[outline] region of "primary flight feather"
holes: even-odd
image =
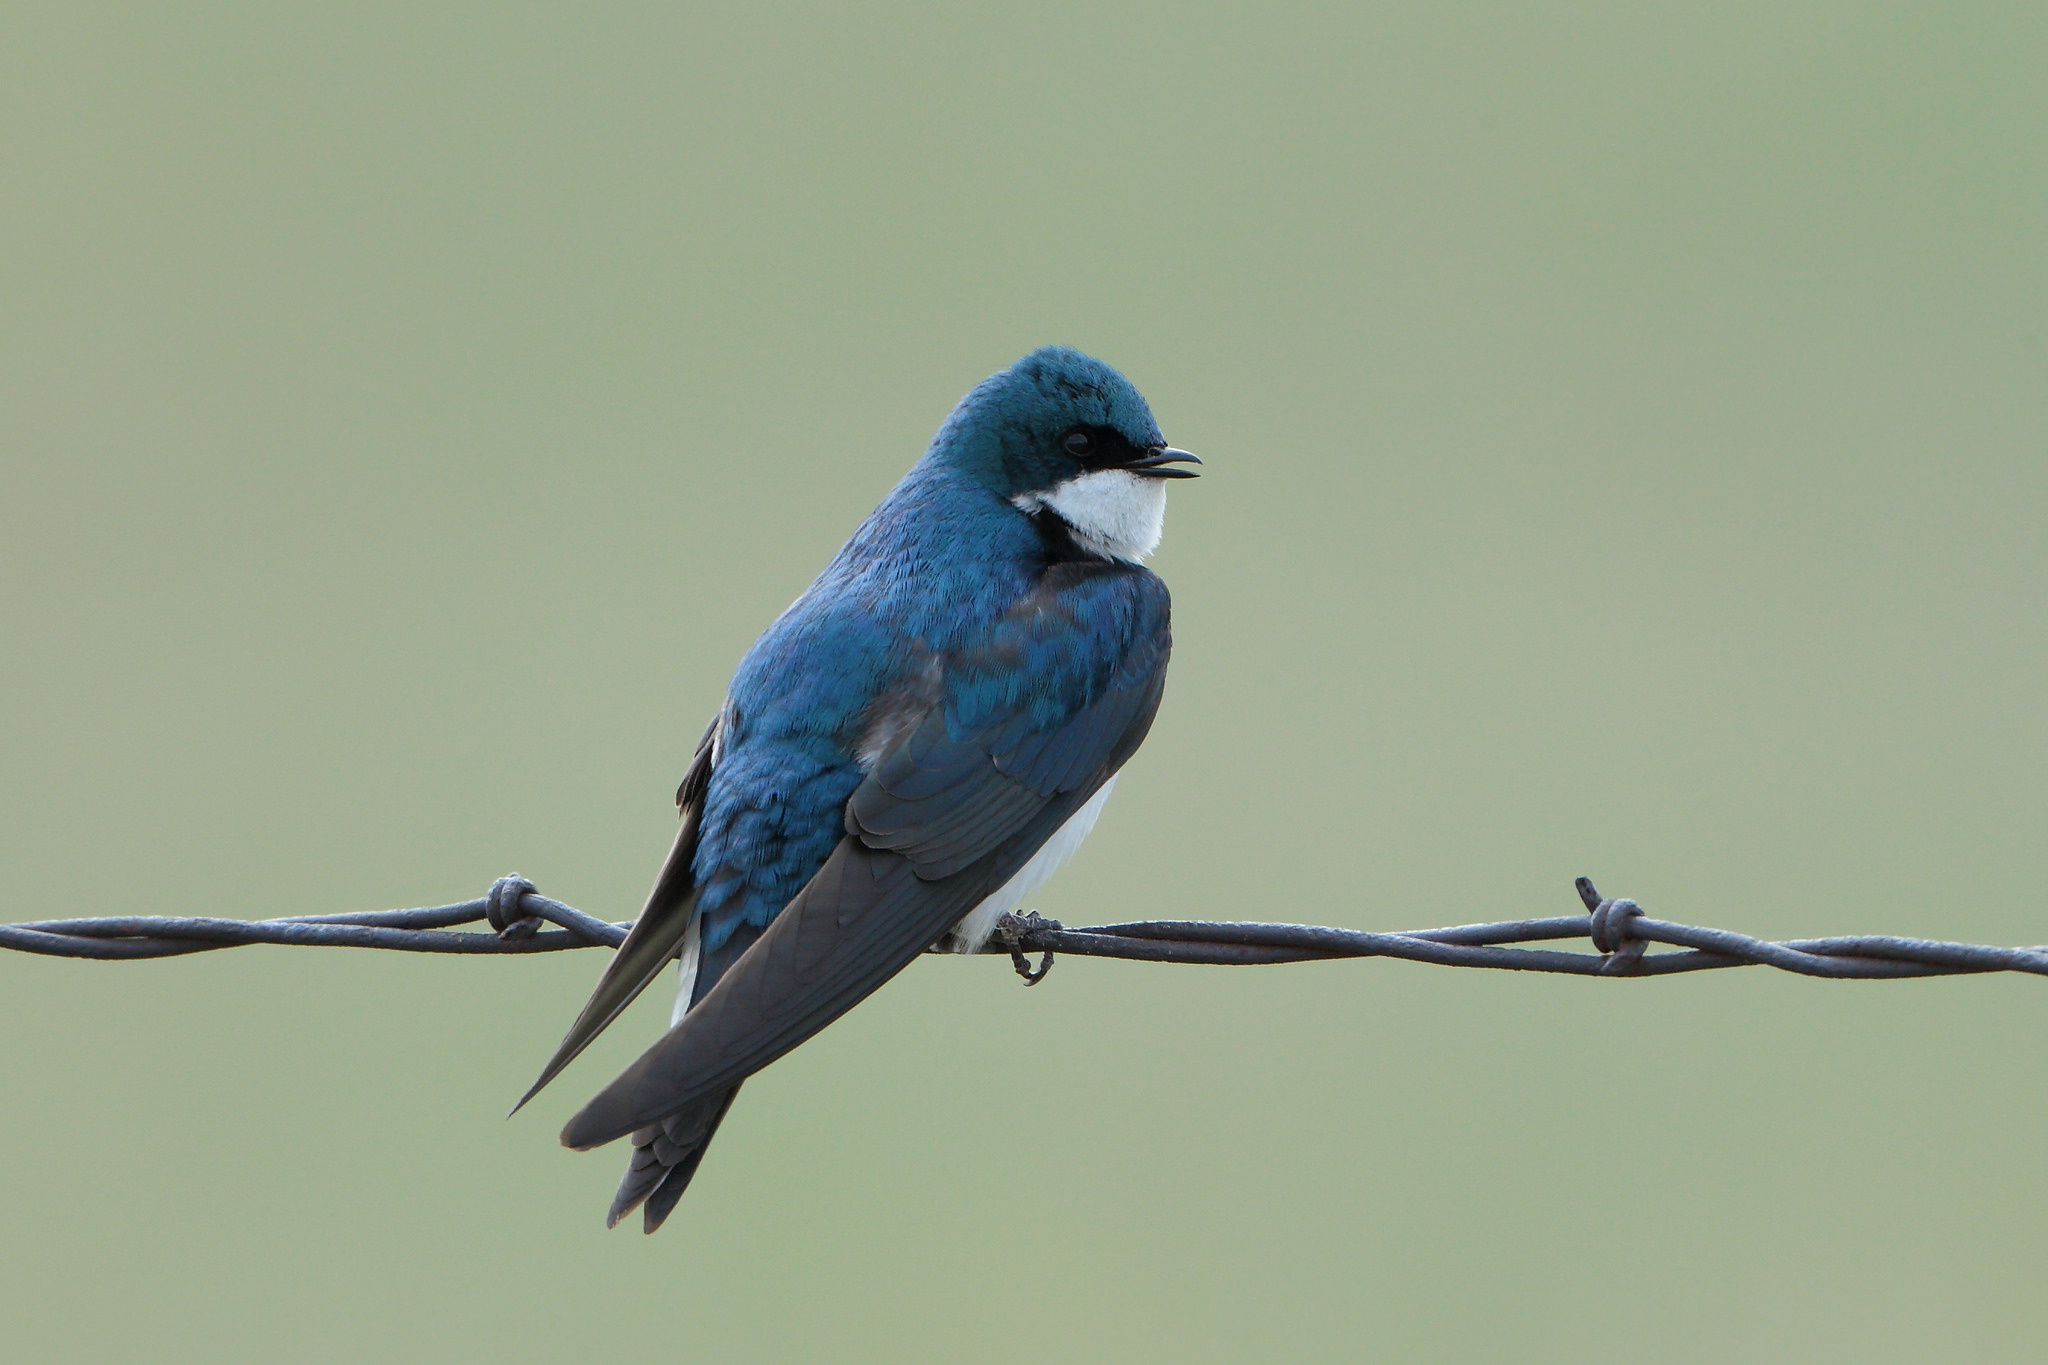
[[[635,1149],[607,1221],[642,1206],[649,1233],[673,1210],[743,1080],[816,1033],[937,942],[970,953],[1062,862],[1094,824],[1117,771],[1141,743],[1158,708],[1170,646],[1168,591],[1141,562],[1159,541],[1167,480],[1193,476],[1194,456],[1168,446],[1136,388],[1106,364],[1068,348],[1044,347],[980,383],[951,412],[925,454],[804,593],[749,650],[677,793],[681,829],[641,915],[527,1099],[552,1079],[676,957],[683,981],[671,1029],[567,1123],[562,1141],[581,1150],[630,1135]]]

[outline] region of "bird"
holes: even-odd
[[[612,1227],[639,1206],[651,1234],[676,1207],[745,1079],[818,1032],[931,947],[974,953],[1076,849],[1098,819],[1120,769],[1144,740],[1159,706],[1171,644],[1169,592],[1144,562],[1161,540],[1167,482],[1195,476],[1200,459],[1167,443],[1138,389],[1107,363],[1067,347],[1046,346],[981,381],[949,412],[927,449],[806,590],[748,649],[676,792],[680,828],[643,907],[587,1002],[520,1106],[556,1076],[666,968],[679,958],[680,990],[668,1031],[568,1121],[560,1141],[580,1151],[630,1137],[633,1155],[606,1217]]]

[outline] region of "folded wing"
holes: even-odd
[[[674,1028],[572,1119],[562,1134],[565,1145],[586,1149],[628,1134],[735,1083],[792,1049],[885,982],[1010,877],[1136,751],[1158,708],[1170,644],[1164,585],[1141,569],[1119,565],[1052,573],[981,648],[950,663],[955,687],[880,758],[846,805],[846,834],[821,868],[714,987]]]

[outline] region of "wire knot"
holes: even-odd
[[[1591,912],[1590,934],[1594,947],[1606,957],[1600,970],[1609,974],[1632,974],[1637,968],[1647,947],[1647,941],[1633,936],[1630,931],[1630,921],[1645,915],[1639,905],[1631,899],[1601,899]]]
[[[545,923],[540,917],[525,912],[522,906],[525,896],[536,891],[535,885],[516,873],[496,879],[485,897],[485,917],[501,941],[515,942],[530,938]]]

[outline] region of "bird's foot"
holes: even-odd
[[[1049,972],[1054,961],[1054,954],[1050,949],[1043,951],[1038,968],[1033,969],[1021,947],[1026,938],[1038,932],[1061,930],[1063,924],[1032,911],[1019,914],[1014,912],[1003,915],[997,922],[996,935],[1008,949],[1015,970],[1028,987],[1038,984]]]

